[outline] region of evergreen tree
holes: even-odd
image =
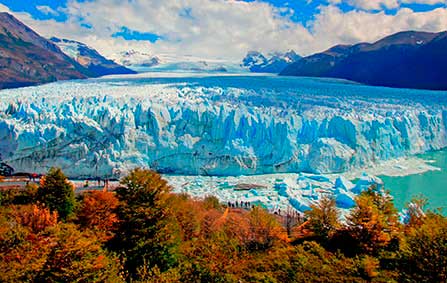
[[[37,193],[38,197],[38,200],[45,204],[51,211],[57,211],[59,215],[62,220],[66,220],[74,211],[75,203],[74,189],[72,184],[68,180],[60,168],[51,168],[46,176],[44,176],[41,180],[40,186]]]
[[[173,218],[169,209],[168,202],[170,188],[165,180],[158,174],[150,170],[136,169],[121,181],[122,186],[116,190],[117,196],[120,202],[117,212],[120,223],[115,239],[112,242],[113,247],[117,248],[124,253],[126,260],[126,267],[132,277],[137,278],[138,270],[145,269],[150,269],[156,266],[162,271],[166,270],[174,264],[176,260],[175,253],[175,248],[178,243],[178,234],[175,229]]]

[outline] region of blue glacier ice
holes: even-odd
[[[336,194],[335,200],[336,202],[336,206],[340,208],[347,209],[349,209],[355,206],[355,202],[354,198],[346,193],[338,193],[340,194]]]
[[[354,184],[343,176],[339,176],[335,181],[334,187],[336,191],[346,191],[351,190],[354,188]]]
[[[294,198],[290,198],[289,201],[292,207],[296,210],[303,213],[310,210],[312,209],[307,205],[299,201],[298,199]]]
[[[378,190],[383,189],[383,183],[380,179],[376,178],[378,177],[370,176],[364,172],[355,185],[351,190],[354,194],[359,194],[366,190],[367,190],[372,186],[376,186]]]
[[[51,165],[61,167],[70,177],[119,176],[135,166],[152,168],[164,173],[225,176],[294,172],[322,174],[343,172],[380,163],[387,160],[447,147],[447,92],[369,87],[338,80],[268,76],[192,74],[140,74],[131,76],[115,76],[79,81],[58,82],[40,86],[0,91],[0,158],[18,171],[45,173]]]

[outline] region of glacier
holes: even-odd
[[[379,164],[383,162],[447,147],[447,92],[371,87],[340,80],[311,78],[279,77],[271,75],[162,74],[148,73],[128,76],[111,76],[95,79],[59,82],[38,86],[0,91],[0,159],[13,167],[17,171],[44,173],[52,166],[60,167],[72,178],[100,177],[105,178],[117,178],[134,167],[152,168],[162,173],[193,175],[230,176],[303,172],[318,174],[338,173]],[[350,199],[344,198],[339,201],[348,203]]]

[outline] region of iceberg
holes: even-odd
[[[374,186],[379,190],[383,189],[384,186],[383,181],[378,178],[374,176],[371,176],[365,173],[364,172],[358,181],[357,181],[355,185],[351,190],[354,194],[359,194],[367,190],[373,186]]]
[[[168,175],[164,176],[173,188],[174,192],[179,193],[186,192],[192,196],[200,198],[211,194],[215,196],[223,203],[239,201],[248,202],[255,205],[257,204],[269,209],[272,213],[278,210],[285,211],[292,209],[302,213],[310,209],[311,205],[316,203],[324,196],[329,196],[334,198],[339,209],[344,214],[355,205],[355,199],[356,195],[351,191],[340,188],[334,189],[336,181],[339,179],[345,180],[345,184],[352,184],[344,175],[336,174],[331,174],[326,176],[327,182],[314,181],[313,178],[321,175],[306,174],[308,182],[304,183],[300,181],[305,175],[293,173],[285,173],[283,174],[270,174],[243,176],[234,177],[232,176],[206,176],[200,177],[196,176]],[[249,191],[233,189],[248,184],[252,184],[258,188]],[[380,179],[371,177],[371,181],[383,182]],[[202,181],[199,183],[194,181],[198,179]]]
[[[319,175],[344,172],[377,164],[385,161],[447,147],[447,93],[441,92],[392,89],[357,85],[347,81],[269,76],[231,75],[164,76],[160,73],[153,77],[149,74],[133,76],[114,76],[78,81],[57,82],[40,86],[0,91],[0,159],[18,171],[44,173],[52,166],[60,167],[72,178],[96,177],[117,178],[135,167],[151,168],[162,173],[221,176],[306,172]],[[358,185],[354,190],[364,190]]]
[[[335,183],[334,188],[340,190],[340,189],[343,190],[347,191],[353,188],[354,186],[354,184],[343,176],[339,176],[335,181]]]
[[[311,210],[311,206],[310,208],[308,205],[301,203],[298,199],[294,198],[290,198],[289,201],[293,208],[298,211],[303,213],[307,211]]]
[[[335,199],[336,203],[336,206],[343,209],[349,209],[355,206],[355,201],[352,197],[345,193],[340,193],[338,194],[337,194]]]

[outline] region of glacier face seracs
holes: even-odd
[[[292,172],[337,173],[395,158],[447,147],[447,93],[441,92],[390,89],[363,86],[332,80],[267,76],[212,76],[164,77],[159,74],[154,79],[141,75],[126,77],[113,77],[80,81],[61,82],[35,87],[0,91],[0,157],[17,171],[44,172],[51,166],[59,166],[71,177],[116,176],[136,166],[149,167],[164,173],[230,175]]]

